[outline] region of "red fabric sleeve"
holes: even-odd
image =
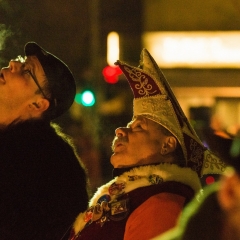
[[[148,240],[170,229],[175,226],[179,216],[184,206],[185,197],[179,195],[170,193],[160,193],[151,197],[137,208],[133,212],[129,217],[126,226],[125,231],[124,240]]]

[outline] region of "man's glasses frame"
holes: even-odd
[[[46,95],[40,85],[37,79],[32,73],[30,70],[24,70],[27,71],[30,75],[31,77],[34,81],[40,91],[44,98],[50,101],[50,100]],[[25,58],[19,55],[15,60],[16,61],[18,61],[22,63],[23,64],[25,63],[26,57]]]

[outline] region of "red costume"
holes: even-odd
[[[122,174],[100,188],[98,190],[90,202],[89,208],[85,213],[81,213],[74,224],[73,230],[70,239],[75,240],[86,239],[90,240],[97,239],[112,239],[116,240],[125,239],[149,239],[175,226],[178,217],[186,203],[202,188],[196,172],[188,168],[180,168],[175,164],[165,164],[142,166],[131,170]]]

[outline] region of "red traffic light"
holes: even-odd
[[[121,69],[117,66],[107,66],[103,69],[102,73],[106,82],[112,84],[114,84],[118,82],[118,76],[122,74],[122,73]]]

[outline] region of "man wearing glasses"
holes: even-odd
[[[74,148],[67,137],[62,134],[58,126],[50,122],[68,110],[72,104],[76,93],[76,87],[73,75],[65,63],[33,42],[25,44],[25,57],[19,57],[9,62],[9,66],[1,69],[0,76],[0,239],[23,240],[33,239],[37,240],[60,239],[68,229],[78,213],[87,207],[88,198],[85,169],[76,154]]]

